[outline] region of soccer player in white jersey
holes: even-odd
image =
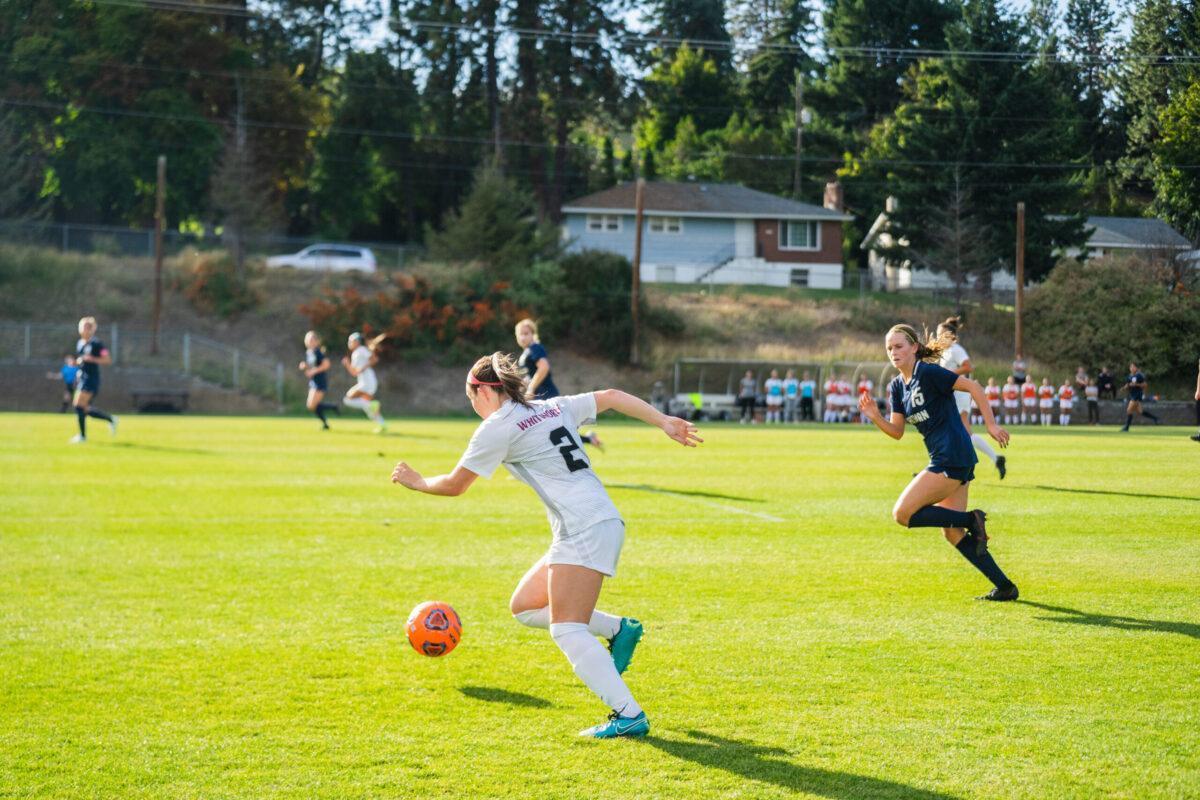
[[[425,479],[403,460],[394,469],[391,480],[415,491],[452,497],[463,494],[479,476],[489,478],[502,463],[516,479],[530,486],[545,504],[552,532],[550,550],[523,576],[510,601],[510,611],[522,625],[546,629],[570,662],[576,675],[613,710],[607,721],[580,732],[581,736],[601,739],[646,735],[650,722],[621,677],[643,632],[639,621],[595,610],[604,578],[614,576],[625,533],[624,522],[595,473],[575,431],[593,421],[598,413],[611,409],[662,429],[669,438],[688,447],[702,442],[691,422],[666,415],[639,399],[616,389],[539,400],[527,398],[524,371],[510,358],[499,352],[479,358],[467,374],[466,393],[475,412],[483,419],[452,473]],[[595,637],[608,640],[607,652]]]
[[[378,361],[376,350],[383,339],[383,334],[367,342],[362,333],[354,332],[348,338],[347,344],[349,355],[343,357],[342,362],[348,373],[356,379],[356,383],[347,391],[343,399],[343,404],[362,410],[367,417],[376,423],[375,433],[382,433],[386,431],[386,422],[380,411],[380,403],[375,396],[378,390],[378,381],[373,367]]]
[[[969,354],[958,341],[958,331],[962,325],[961,317],[955,316],[948,318],[937,326],[937,335],[940,339],[944,334],[952,338],[954,342],[941,354],[940,366],[962,376],[969,377],[972,370]],[[988,457],[997,469],[1001,480],[1006,476],[1006,457],[998,454],[983,437],[972,432],[969,417],[971,410],[971,396],[965,392],[955,391],[954,396],[962,421],[968,432],[974,448]]]

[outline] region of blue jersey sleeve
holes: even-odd
[[[544,358],[548,358],[547,352],[541,343],[535,342],[530,345],[527,363],[530,369],[534,369],[539,361]]]
[[[889,384],[888,390],[890,401],[891,412],[894,413],[904,414],[903,397],[903,385],[901,377],[897,376]]]
[[[958,374],[935,364],[928,364],[923,375],[923,383],[927,381],[938,393],[949,396],[953,394],[953,387],[959,376]]]

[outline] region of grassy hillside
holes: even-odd
[[[678,337],[651,337],[646,343],[643,369],[628,369],[594,358],[584,358],[549,343],[559,385],[570,392],[616,383],[644,393],[655,380],[667,378],[676,357],[698,357],[789,361],[883,361],[882,333],[899,320],[932,327],[954,309],[919,297],[873,293],[862,297],[855,291],[649,285],[645,288],[649,302],[675,312],[685,325]],[[102,325],[116,323],[145,327],[150,324],[154,265],[147,259],[88,256],[0,245],[0,319],[67,322],[89,312],[99,317]],[[164,328],[206,335],[288,363],[302,355],[301,336],[310,324],[297,308],[326,288],[339,289],[352,286],[367,294],[378,289],[385,277],[254,268],[251,286],[261,303],[254,309],[225,319],[199,312],[181,291],[188,281],[189,255],[166,262]],[[429,360],[414,365],[393,354],[382,369],[387,402],[393,409],[442,411],[461,408],[458,393],[462,365]],[[982,377],[1006,375],[1011,357],[1011,314],[1002,310],[968,309],[969,319],[963,340],[977,362]],[[415,269],[437,280],[449,275],[445,267],[417,264]],[[508,339],[489,343],[482,350],[514,348]],[[1044,368],[1034,360],[1034,375],[1044,374]],[[1052,375],[1059,380],[1068,374],[1060,368]]]

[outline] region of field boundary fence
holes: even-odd
[[[291,400],[303,396],[304,389],[294,371],[286,371],[282,362],[203,336],[184,331],[160,331],[155,349],[153,333],[146,329],[113,324],[106,327],[101,338],[109,348],[114,367],[202,381],[222,387],[246,392],[274,400],[282,407]],[[76,324],[69,323],[0,322],[0,364],[32,364],[53,367],[61,366],[65,356],[73,353],[77,335]]]
[[[144,258],[154,258],[154,229],[74,223],[54,223],[25,220],[0,220],[0,241],[13,244],[42,247],[63,252]],[[316,243],[342,244],[370,248],[374,254],[381,270],[399,270],[424,251],[418,245],[390,242],[368,242],[268,235],[244,236],[245,251],[254,257],[293,253]],[[167,229],[163,235],[164,253],[169,256],[178,254],[189,247],[201,250],[216,250],[226,248],[228,244],[220,233],[188,233]]]

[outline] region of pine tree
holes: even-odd
[[[733,70],[731,43],[731,38],[726,26],[726,12],[724,0],[652,0],[648,5],[647,17],[650,24],[649,35],[674,40],[686,41],[694,47],[705,49],[720,72],[727,74]],[[663,48],[669,50],[674,46],[668,45]]]

